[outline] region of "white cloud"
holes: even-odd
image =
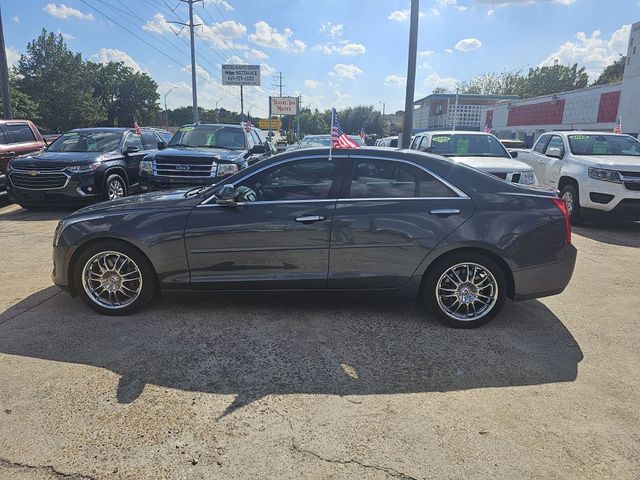
[[[429,75],[425,78],[424,85],[431,91],[438,87],[443,87],[449,90],[454,91],[459,84],[459,80],[455,78],[449,77],[443,77],[438,74],[434,72]]]
[[[253,49],[250,49],[246,52],[244,54],[247,59],[253,59],[258,60],[270,58],[269,57],[265,52],[255,49],[251,48]]]
[[[260,21],[255,24],[255,33],[249,34],[249,40],[255,44],[270,48],[297,53],[303,53],[307,45],[299,40],[292,38],[294,32],[290,28],[286,28],[281,32],[264,21]]]
[[[319,33],[325,33],[331,38],[335,40],[343,34],[343,30],[344,26],[343,24],[333,24],[332,22],[328,22],[323,24],[320,29]]]
[[[576,0],[475,0],[476,3],[479,4],[489,5],[497,7],[505,7],[515,5],[519,5],[526,6],[533,5],[537,3],[554,3],[567,6],[574,4]]]
[[[84,14],[80,10],[73,8],[61,3],[59,6],[55,3],[49,3],[42,9],[47,13],[57,18],[66,19],[74,17],[83,20],[94,20],[94,16],[90,13]]]
[[[394,21],[400,22],[408,20],[410,16],[410,12],[409,8],[404,10],[398,10],[394,11],[389,15],[388,19]]]
[[[109,62],[122,62],[126,66],[130,67],[136,71],[140,72],[142,70],[139,64],[130,56],[125,52],[120,50],[107,48],[103,48],[89,57],[90,60],[97,63],[105,64]]]
[[[75,40],[76,37],[71,34],[63,32],[61,29],[58,29],[57,32],[60,35],[62,35],[63,39],[67,41]]]
[[[322,85],[320,82],[313,80],[309,79],[305,79],[303,83],[306,88],[315,89]]]
[[[453,49],[448,48],[444,50],[446,51],[445,52],[450,54],[455,52],[453,50]]]
[[[325,54],[329,54],[333,53],[333,50],[330,45],[324,44],[317,44],[312,47],[312,51],[317,51]]]
[[[333,69],[332,74],[338,77],[351,79],[355,79],[356,76],[361,74],[364,72],[360,68],[355,65],[351,64],[336,64]]]
[[[458,4],[458,0],[438,0],[437,3],[441,8],[446,8],[450,7],[460,12],[464,12],[468,10],[468,6]]]
[[[562,45],[542,62],[541,65],[553,65],[556,60],[562,64],[572,64],[577,63],[581,66],[585,66],[588,72],[592,77],[598,74],[607,66],[617,60],[620,56],[626,54],[631,25],[624,25],[607,38],[602,38],[602,32],[598,30],[594,31],[591,36],[587,36],[584,32],[580,32],[575,35],[575,41],[568,41]]]
[[[269,77],[275,73],[277,71],[273,67],[265,63],[261,63],[261,76],[264,76]]]
[[[16,65],[21,55],[14,47],[8,46],[6,49],[7,62],[9,67]]]
[[[482,43],[479,39],[475,38],[468,38],[460,41],[455,45],[455,49],[463,52],[475,50],[481,47]]]
[[[13,16],[12,19],[13,22],[18,23],[20,22],[20,20],[18,16]]]
[[[201,28],[196,30],[198,37],[210,44],[213,48],[222,50],[231,49],[247,49],[246,45],[238,43],[237,40],[242,38],[246,35],[247,29],[244,25],[233,20],[229,20],[219,23],[206,24],[202,18],[196,16],[193,22],[202,24]]]
[[[231,5],[225,0],[204,0],[205,5],[206,4],[216,4],[222,6],[225,10],[230,11],[234,10],[234,7]]]
[[[434,54],[435,52],[432,50],[421,50],[423,51],[418,51],[417,54],[419,56],[430,56]]]
[[[362,44],[354,43],[349,43],[342,45],[337,48],[337,52],[342,55],[348,56],[352,56],[364,54],[366,52],[366,48]]]
[[[431,7],[429,11],[429,16],[434,17],[438,17],[442,14],[441,13],[436,7]]]
[[[390,74],[385,77],[384,84],[387,86],[404,87],[406,84],[406,77],[397,75],[395,74]]]
[[[158,34],[162,34],[169,33],[173,34],[175,32],[170,26],[163,14],[159,13],[156,13],[153,18],[153,19],[148,21],[142,26],[143,30]]]

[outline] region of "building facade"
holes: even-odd
[[[500,138],[518,138],[531,147],[539,135],[548,131],[588,130],[612,132],[617,122],[621,121],[622,131],[637,137],[640,130],[640,21],[632,26],[626,59],[625,69],[622,82],[583,89],[523,100],[513,100],[491,107],[484,107],[482,114],[482,123],[491,125],[493,133]]]
[[[463,94],[457,95],[457,109],[456,105],[456,94],[432,94],[413,103],[417,106],[414,111],[414,133],[431,130],[448,130],[453,128],[455,122],[456,129],[478,131],[484,129],[483,112],[487,106],[494,106],[500,102],[516,100],[520,97],[514,96],[478,95]]]

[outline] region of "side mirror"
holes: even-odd
[[[553,148],[549,148],[546,152],[546,156],[559,159],[563,158],[563,154],[562,149],[555,147],[551,147]]]
[[[510,150],[509,153],[512,159],[518,158],[519,152],[515,150]]]
[[[216,195],[216,203],[220,205],[232,205],[235,201],[235,188],[232,184],[223,185],[219,192]]]
[[[158,141],[157,144],[157,149],[161,150],[167,148],[167,142],[165,141]]]
[[[252,147],[250,151],[251,154],[262,154],[266,153],[267,149],[266,145],[264,144],[257,144]]]
[[[136,153],[140,151],[139,147],[130,145],[126,147],[124,152],[122,152],[126,155],[128,155]]]

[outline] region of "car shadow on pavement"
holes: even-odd
[[[10,209],[4,212],[0,211],[0,221],[39,221],[58,220],[74,211],[72,208],[57,208],[28,210],[17,206],[16,209]]]
[[[631,223],[611,222],[606,222],[601,220],[590,224],[588,226],[572,227],[573,232],[578,235],[603,243],[619,246],[623,246],[640,248],[640,222]]]
[[[116,394],[118,402],[131,403],[141,395],[146,383],[191,391],[236,395],[221,417],[266,395],[302,393],[344,395],[388,394],[451,391],[480,388],[531,385],[574,381],[583,354],[575,339],[558,318],[542,302],[507,303],[502,314],[483,328],[472,330],[455,330],[443,326],[427,315],[422,307],[379,296],[347,297],[324,294],[257,294],[204,296],[162,299],[142,312],[126,317],[106,317],[95,314],[79,301],[50,287],[18,303],[0,315],[0,353],[94,366],[111,370],[121,376]]]

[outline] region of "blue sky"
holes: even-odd
[[[239,88],[220,86],[220,63],[262,63],[262,86],[246,88],[245,107],[254,115],[266,115],[268,94],[274,92],[272,75],[279,71],[284,73],[285,95],[303,95],[303,105],[320,108],[365,104],[380,108],[384,101],[389,112],[404,108],[409,0],[206,0],[194,7],[198,22],[197,54],[199,69],[199,104],[207,108],[218,106],[239,110]],[[415,98],[428,94],[437,86],[455,88],[456,83],[482,73],[526,68],[558,60],[562,63],[578,62],[587,66],[593,80],[607,64],[625,52],[630,24],[640,20],[640,3],[635,0],[422,0],[418,47],[419,51]],[[168,107],[191,104],[187,31],[175,34],[165,20],[187,20],[187,6],[176,0],[167,0],[173,11],[161,0],[2,0],[2,13],[9,61],[13,63],[42,28],[64,34],[70,48],[95,61],[120,60],[151,75],[160,85],[161,95],[175,87],[168,96]],[[141,38],[136,38],[113,22],[119,23]]]

